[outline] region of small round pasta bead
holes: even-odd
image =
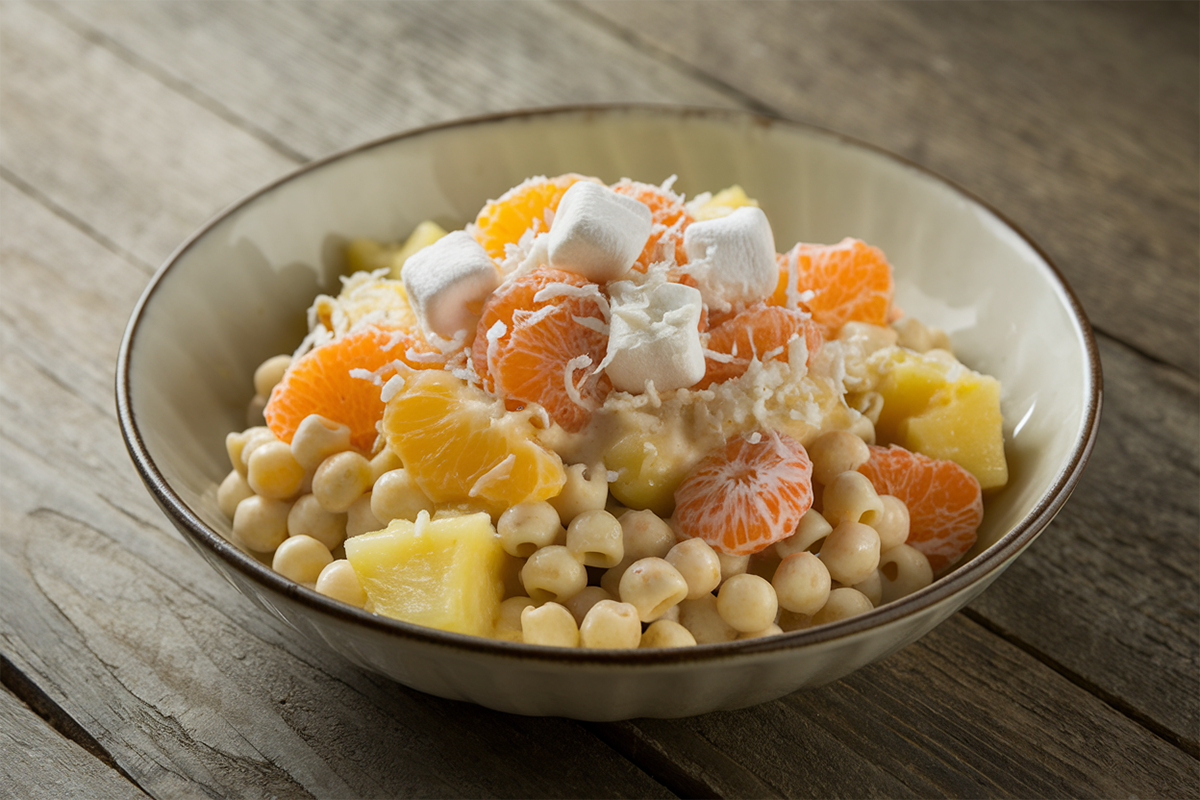
[[[623,542],[624,552],[634,560],[649,557],[663,558],[676,542],[676,536],[671,526],[651,510],[627,511],[618,518],[623,532]]]
[[[610,600],[600,600],[586,614],[580,626],[580,647],[596,649],[630,649],[639,647],[642,631],[641,624],[636,610],[631,604]]]
[[[239,503],[233,516],[233,533],[250,550],[262,553],[273,552],[287,537],[287,521],[291,503],[281,500],[252,495]]]
[[[401,459],[395,452],[386,447],[370,459],[372,485],[378,481],[380,477],[386,473],[403,467]]]
[[[880,605],[882,596],[882,576],[877,568],[869,574],[867,578],[851,586],[865,595],[871,602],[874,607]]]
[[[564,647],[577,647],[581,639],[577,623],[568,609],[554,601],[540,606],[526,606],[521,613],[522,638],[525,644]]]
[[[818,611],[827,601],[831,588],[831,579],[825,564],[815,555],[806,551],[800,551],[784,558],[777,569],[772,581],[780,607],[792,613],[810,616]]]
[[[695,538],[685,540],[674,545],[664,558],[684,577],[688,587],[687,599],[695,599],[716,589],[721,579],[721,562],[717,552],[705,540]]]
[[[279,499],[291,497],[298,492],[305,477],[305,469],[292,457],[291,450],[287,444],[278,440],[265,442],[254,449],[249,458],[247,466],[247,483],[259,495]]]
[[[854,435],[863,440],[866,444],[871,445],[876,443],[876,438],[875,421],[878,417],[873,417],[860,413],[852,419],[850,426],[847,430]],[[879,408],[882,409],[882,402]]]
[[[314,475],[312,485],[312,493],[327,510],[335,512],[345,512],[371,486],[370,464],[366,458],[354,451],[342,451],[330,456],[321,462]]]
[[[372,499],[372,492],[368,491],[352,503],[346,514],[345,538],[349,538],[385,528],[387,524],[378,519],[373,512]]]
[[[717,595],[717,609],[719,614],[730,626],[743,633],[762,630],[774,622],[779,607],[774,588],[769,582],[758,576],[746,573],[734,576],[722,584]]]
[[[323,569],[333,561],[330,551],[322,543],[311,537],[305,536],[294,536],[283,541],[276,550],[272,562],[272,568],[283,576],[299,583],[315,583]]]
[[[918,550],[908,545],[902,544],[884,551],[880,557],[879,573],[881,580],[881,604],[888,603],[912,593],[932,584],[933,574],[926,556]]]
[[[853,407],[871,422],[872,426],[877,425],[880,414],[882,410],[884,401],[882,394],[876,391],[862,393]]]
[[[279,383],[291,362],[291,355],[277,355],[267,359],[256,368],[253,379],[256,394],[269,398],[273,388]]]
[[[587,575],[585,567],[579,563],[566,547],[561,545],[551,545],[539,549],[529,557],[521,571],[521,581],[529,597],[539,603],[550,601],[562,603],[581,591],[587,584]]]
[[[367,602],[367,596],[361,585],[357,575],[349,561],[345,559],[340,559],[332,561],[322,569],[316,581],[315,590],[319,593],[362,609]]]
[[[864,474],[851,470],[847,470],[839,474],[831,483],[826,485],[822,496],[823,502],[822,514],[833,525],[848,521],[871,525],[880,519],[884,510],[883,504],[870,480]]]
[[[777,624],[773,622],[762,630],[747,632],[741,632],[736,639],[741,640],[753,639],[782,634],[785,631]]]
[[[813,479],[828,487],[842,472],[855,470],[869,459],[870,453],[867,443],[854,434],[845,430],[836,430],[825,433],[818,437],[806,448],[813,465]]]
[[[321,506],[316,497],[311,494],[306,494],[299,497],[292,506],[288,514],[287,523],[289,536],[308,536],[319,541],[332,551],[342,544],[346,537],[347,525],[347,514],[328,511]]]
[[[783,559],[794,553],[803,552],[822,542],[832,532],[833,527],[822,514],[814,509],[809,509],[801,518],[793,535],[774,544],[775,553]]]
[[[705,644],[734,641],[739,632],[721,617],[717,608],[717,597],[711,594],[707,594],[698,598],[684,601],[679,604],[679,623],[690,632],[698,644]]]
[[[946,352],[953,355],[953,345],[947,333],[940,328],[930,327],[928,329],[930,336],[931,350],[938,350]]]
[[[509,555],[520,558],[528,558],[541,548],[554,544],[566,535],[562,527],[558,513],[547,501],[532,501],[517,504],[510,507],[502,513],[497,523],[497,532],[501,546]]]
[[[832,590],[826,603],[811,619],[811,624],[814,626],[836,621],[859,615],[873,609],[872,601],[856,589],[849,587],[841,587]]]
[[[624,573],[635,560],[637,560],[626,554],[618,564],[604,571],[600,578],[599,585],[606,591],[615,598],[619,595],[619,585]]]
[[[566,533],[566,546],[579,561],[586,566],[605,568],[610,568],[620,563],[624,556],[623,529],[617,519],[603,509],[590,509],[581,512],[571,520]]]
[[[244,476],[232,469],[219,486],[217,492],[217,500],[220,510],[227,518],[232,519],[239,502],[254,494]]]
[[[302,420],[293,436],[291,444],[293,456],[301,465],[310,470],[316,468],[329,457],[337,453],[349,450],[351,446],[351,433],[349,427],[316,414],[310,414]]]
[[[930,330],[915,317],[906,316],[892,323],[892,328],[897,332],[897,344],[902,347],[922,353],[929,350],[934,346]]]
[[[582,623],[582,621],[591,607],[602,600],[613,600],[614,596],[600,586],[589,585],[573,596],[565,601],[564,605],[571,613],[575,620],[577,625]]]
[[[677,623],[679,619],[679,605],[676,604],[663,611],[655,621],[664,620],[669,620]]]
[[[827,568],[832,579],[846,586],[853,586],[863,581],[879,566],[880,552],[880,542],[878,534],[869,526],[855,522],[841,522],[825,540],[818,555]]]
[[[658,618],[667,610],[688,597],[688,583],[671,563],[661,558],[650,557],[637,560],[625,571],[619,583],[619,599],[636,607],[641,622],[650,622]]]
[[[268,434],[271,439],[275,436],[264,426],[252,426],[243,431],[229,433],[226,437],[226,449],[230,462],[231,467],[245,478],[246,472],[246,462],[243,458],[243,452],[246,446],[251,440]]]
[[[785,609],[781,609],[776,623],[784,632],[788,632],[805,629],[812,626],[811,616],[806,614],[801,614],[789,611]]]
[[[659,619],[648,626],[642,634],[639,646],[641,648],[663,648],[692,646],[696,645],[696,640],[690,632],[677,622],[665,619]]]
[[[883,512],[873,525],[880,538],[881,544],[881,551],[886,551],[906,542],[910,531],[910,518],[908,509],[904,502],[897,497],[890,495],[880,495],[880,500],[883,505]]]
[[[567,525],[577,516],[586,511],[605,508],[608,498],[608,488],[607,471],[602,463],[595,465],[575,464],[567,466],[565,470],[566,480],[559,494],[548,501],[558,513],[563,524]]]
[[[414,521],[419,513],[423,510],[432,514],[435,510],[435,504],[425,495],[409,472],[402,468],[386,471],[374,481],[371,493],[371,509],[375,517],[385,524],[394,519],[405,519]]]
[[[734,556],[726,554],[720,551],[715,551],[719,559],[721,570],[721,582],[723,583],[731,578],[741,574],[745,574],[749,567],[750,558],[748,555],[738,556]]]
[[[535,607],[536,603],[531,598],[524,596],[516,596],[505,599],[500,603],[492,634],[492,638],[516,642],[523,642],[522,631],[522,617],[524,609],[528,607]]]
[[[249,461],[255,450],[264,445],[273,442],[280,441],[276,435],[268,428],[261,428],[257,426],[249,430],[253,431],[246,438],[245,443],[240,452],[241,462],[244,469],[248,469]]]

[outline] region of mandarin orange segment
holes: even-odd
[[[825,335],[832,336],[848,321],[859,321],[879,325],[889,324],[894,288],[892,269],[882,251],[859,240],[848,237],[836,245],[798,244],[787,253],[778,255],[779,279],[776,289],[767,302],[773,305],[795,308],[804,301]],[[808,291],[813,293],[809,299],[802,299]]]
[[[803,445],[785,434],[770,432],[739,436],[706,456],[675,491],[676,507],[672,518],[678,533],[689,538],[701,538],[716,549],[729,555],[746,555],[758,552],[793,533],[801,517],[812,505],[812,465]]]
[[[581,430],[590,419],[592,409],[601,403],[612,388],[606,375],[593,373],[606,354],[608,341],[599,287],[572,273],[544,267],[501,285],[485,304],[472,347],[472,363],[485,388],[503,398],[512,409],[531,403],[540,404],[554,421],[570,432]]]
[[[283,441],[289,444],[301,422],[311,414],[317,414],[350,427],[352,446],[370,453],[377,438],[377,424],[384,414],[384,404],[380,397],[380,387],[395,371],[394,362],[402,362],[418,368],[441,367],[439,363],[423,363],[413,355],[436,352],[416,331],[363,327],[333,341],[316,347],[293,362],[274,389],[264,411],[267,426]],[[374,380],[363,373],[375,373]]]
[[[965,469],[952,461],[933,459],[895,445],[887,448],[870,445],[870,459],[858,469],[871,481],[878,494],[888,494],[897,497],[907,505],[910,517],[910,533],[906,543],[924,553],[935,573],[956,563],[974,544],[983,514],[982,496],[978,480]]]
[[[824,340],[819,328],[806,311],[759,304],[749,307],[724,320],[710,329],[706,347],[706,374],[696,387],[701,389],[743,375],[753,358],[787,361],[788,344],[795,336],[803,336],[806,342],[809,364]]]
[[[558,494],[566,480],[561,458],[538,443],[529,413],[505,413],[502,407],[485,392],[442,370],[416,371],[400,367],[405,385],[388,401],[381,426],[389,448],[398,455],[423,492],[436,503],[480,502],[496,514],[517,503],[546,500]]]
[[[694,219],[685,206],[683,197],[659,186],[624,179],[611,187],[614,191],[635,198],[650,208],[652,215],[652,232],[641,254],[632,268],[639,272],[645,272],[652,263],[663,260],[666,255],[673,254],[676,265],[687,264],[687,256],[683,244],[683,232]]]
[[[546,211],[555,211],[562,196],[571,185],[580,180],[587,180],[586,176],[570,173],[551,178],[541,177],[531,178],[508,190],[497,199],[489,201],[479,213],[471,230],[472,235],[485,249],[492,258],[501,259],[505,257],[505,245],[516,244],[523,234],[531,228],[537,233],[548,229]]]

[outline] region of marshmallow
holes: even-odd
[[[500,278],[496,265],[482,246],[466,232],[459,230],[451,233],[413,254],[404,264],[401,275],[408,299],[424,331],[451,339],[459,331],[473,329],[477,323],[484,301],[499,284]]]
[[[702,303],[700,292],[691,286],[673,283],[646,284],[639,286],[627,280],[610,285],[611,314],[606,371],[615,389],[632,393],[644,393],[647,381],[653,381],[655,391],[668,391],[693,385],[705,376],[706,366],[698,328]]]
[[[725,216],[692,223],[684,231],[684,246],[689,260],[688,273],[696,280],[705,302],[716,308],[727,308],[734,302],[752,302],[768,296],[776,287],[779,275],[773,234],[765,213],[757,207],[744,206]]]
[[[635,199],[618,193],[600,184],[589,181],[580,181],[570,186],[561,199],[549,232],[548,253],[551,267],[578,274],[597,284],[622,277],[641,253],[651,233],[652,215],[649,207]]]

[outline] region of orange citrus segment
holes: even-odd
[[[518,408],[528,403],[539,403],[553,420],[570,432],[578,431],[590,421],[591,409],[600,403],[612,388],[605,374],[592,374],[606,353],[608,340],[599,287],[572,273],[544,267],[501,285],[485,304],[472,347],[472,362],[485,388],[504,398],[509,407]]]
[[[545,500],[558,494],[566,480],[561,458],[537,443],[529,413],[505,413],[498,403],[484,392],[449,373],[439,370],[414,371],[401,368],[399,372],[406,382],[388,402],[381,427],[388,445],[400,458],[423,492],[436,503],[481,502],[496,512],[521,502]]]
[[[737,437],[705,457],[676,490],[673,520],[679,533],[687,538],[701,538],[716,549],[729,555],[746,555],[761,551],[773,543],[793,534],[800,519],[812,505],[811,461],[802,445],[784,433],[770,432]]]
[[[743,375],[753,358],[787,360],[788,343],[796,336],[804,336],[810,361],[822,344],[822,336],[820,330],[809,314],[801,310],[764,305],[760,303],[747,308],[710,329],[706,349],[711,352],[706,355],[706,374],[696,387],[701,389]]]
[[[537,233],[548,229],[546,212],[556,210],[563,193],[576,181],[588,179],[581,175],[570,173],[551,178],[541,177],[531,178],[508,190],[498,199],[489,201],[479,213],[471,231],[473,236],[485,249],[491,257],[501,259],[505,257],[505,245],[517,243],[521,236],[532,227]]]
[[[826,336],[833,336],[844,323],[853,320],[879,325],[888,325],[894,287],[891,267],[882,251],[857,239],[847,238],[835,245],[798,244],[787,253],[778,255],[779,279],[776,289],[767,302],[773,305],[796,308],[805,292],[812,291],[812,297],[803,300]]]
[[[906,543],[924,553],[935,573],[957,562],[974,544],[983,514],[983,508],[980,485],[971,473],[952,461],[933,459],[895,445],[885,448],[872,445],[870,459],[858,470],[868,477],[878,493],[896,496],[908,506],[910,520],[910,533]]]
[[[673,192],[654,185],[624,179],[611,187],[614,191],[635,198],[650,208],[652,215],[652,232],[641,254],[632,268],[639,272],[645,272],[651,263],[663,260],[669,254],[673,254],[676,265],[688,263],[683,243],[683,232],[694,219],[685,206],[683,198]]]
[[[301,422],[312,413],[350,427],[352,446],[370,453],[377,437],[377,424],[383,415],[384,405],[380,397],[380,386],[395,372],[393,362],[402,362],[418,368],[441,367],[439,363],[423,363],[413,358],[411,354],[437,352],[416,331],[363,327],[333,341],[316,347],[293,362],[272,392],[264,412],[268,427],[284,442],[290,443]],[[375,374],[375,378],[365,376],[357,370]]]

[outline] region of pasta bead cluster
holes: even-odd
[[[909,510],[898,498],[878,494],[859,469],[870,455],[864,440],[850,431],[831,431],[809,442],[816,503],[799,521],[792,535],[753,555],[730,556],[698,538],[679,538],[671,523],[649,510],[625,510],[611,500],[603,466],[568,465],[563,490],[549,501],[525,502],[508,508],[494,520],[498,543],[519,566],[494,621],[493,638],[544,646],[612,649],[678,647],[768,636],[844,619],[924,588],[933,581],[927,557],[909,544]],[[314,414],[302,421],[289,445],[260,425],[226,437],[231,470],[217,490],[217,505],[232,521],[233,533],[247,549],[271,558],[275,571],[332,598],[370,611],[370,602],[344,552],[345,539],[384,528],[390,521],[439,512],[395,455],[386,449],[373,457],[353,449],[348,427]],[[278,357],[264,362],[255,375],[256,392],[265,397],[287,364]]]

